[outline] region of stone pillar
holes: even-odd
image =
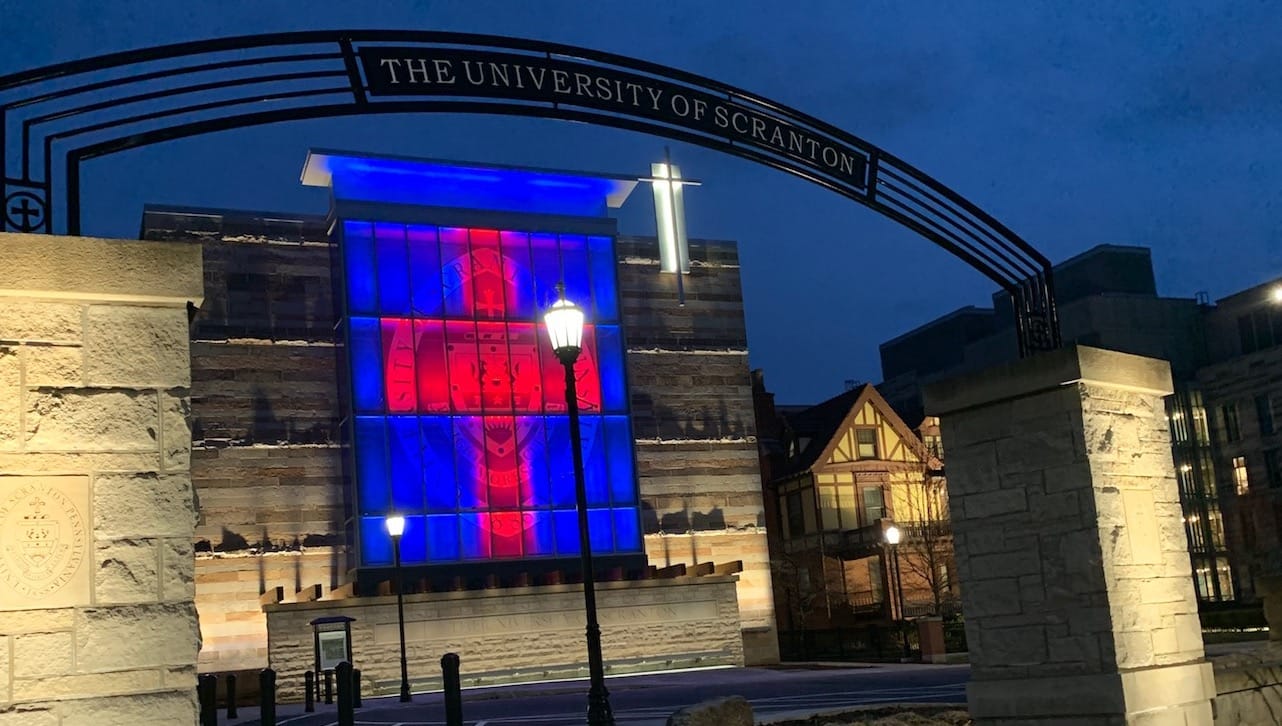
[[[196,515],[190,479],[188,302],[199,303],[202,295],[201,251],[198,245],[0,233],[0,427],[0,726],[161,725],[195,723],[195,664],[199,641],[194,599],[192,536]]]
[[[977,724],[1074,724],[1211,725],[1215,684],[1204,653],[1162,398],[1172,392],[1169,364],[1163,361],[1085,347],[1072,347],[927,387],[926,411],[941,417],[952,522],[972,673],[967,697]]]

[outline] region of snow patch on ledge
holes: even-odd
[[[225,339],[193,339],[192,343],[232,345],[248,345],[310,347],[334,347],[335,343],[330,341],[281,340],[258,338],[227,338]]]
[[[749,354],[748,349],[681,349],[650,347],[651,348],[630,348],[626,349],[628,354],[680,354],[703,355],[728,355],[745,356]]]
[[[758,439],[754,436],[744,437],[698,438],[677,438],[673,439],[657,438],[638,438],[634,441],[639,445],[701,444],[755,444]]]

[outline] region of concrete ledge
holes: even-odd
[[[1024,397],[1079,382],[1165,396],[1173,392],[1169,363],[1162,360],[1083,346],[1069,346],[1065,348],[927,385],[924,391],[925,410],[932,416],[946,416],[964,410]]]
[[[203,299],[202,248],[196,243],[136,241],[36,234],[0,233],[0,250],[6,261],[0,268],[0,295],[19,295],[30,298],[119,301],[149,304],[199,304]]]

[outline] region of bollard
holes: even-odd
[[[206,674],[198,677],[198,696],[200,708],[200,726],[217,726],[217,713],[216,696],[217,680],[216,676]]]
[[[235,674],[228,674],[226,678],[226,710],[228,719],[233,719],[238,717],[236,691],[237,678]]]
[[[276,726],[276,672],[269,667],[260,671],[259,680],[260,693],[259,697],[260,717],[260,726]]]
[[[446,653],[441,660],[441,664],[443,676],[443,691],[446,719],[446,726],[463,726],[461,699],[460,658],[456,653]]]
[[[338,726],[355,726],[354,707],[352,690],[353,688],[352,667],[350,663],[344,661],[338,664],[334,672],[337,683],[337,698]]]
[[[315,680],[314,673],[310,670],[305,672],[305,712],[310,713],[315,711]]]
[[[333,670],[326,670],[324,673],[324,703],[331,706],[334,702],[333,681]]]
[[[353,706],[356,708],[362,708],[361,683],[361,670],[353,668],[352,672],[353,698]]]

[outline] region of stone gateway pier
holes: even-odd
[[[947,452],[950,505],[972,671],[967,700],[976,723],[987,725],[1210,725],[1216,690],[1211,666],[1205,659],[1162,398],[1172,392],[1169,365],[1163,361],[1085,347],[1072,347],[927,387],[926,411],[940,417]]]
[[[192,537],[196,517],[190,475],[188,304],[202,301],[202,259],[197,245],[0,233],[0,424],[0,726],[170,726],[195,723],[196,658],[199,642],[194,596]]]

